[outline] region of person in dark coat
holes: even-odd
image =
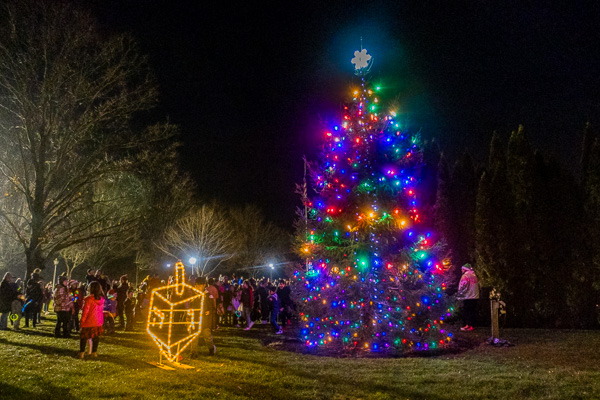
[[[257,290],[259,286],[257,282],[254,278],[252,278],[248,280],[253,292],[253,306],[251,314],[251,320],[254,321],[258,321],[260,318],[260,298]]]
[[[250,330],[254,323],[252,322],[251,318],[251,314],[253,307],[254,297],[252,288],[248,280],[244,280],[242,287],[241,299],[243,316],[246,321],[247,326],[243,330]]]
[[[125,331],[134,331],[134,312],[136,301],[134,297],[133,298],[134,292],[133,288],[129,288],[127,294],[127,298],[124,303],[124,310],[126,318],[126,324]]]
[[[277,319],[280,307],[280,304],[277,293],[277,288],[273,286],[269,286],[269,294],[268,301],[270,304],[271,313],[270,318],[270,322],[273,328],[273,332],[276,334],[281,334],[284,332],[281,328],[277,323]]]
[[[201,324],[201,335],[209,352],[209,355],[216,355],[216,346],[214,345],[212,333],[216,326],[217,322],[217,313],[216,302],[210,291],[207,290],[207,282],[206,277],[199,277],[196,281],[196,288],[199,290],[204,292],[203,304],[202,306],[203,312]],[[197,353],[193,347],[192,352],[192,358],[196,358]]]
[[[259,301],[256,300],[259,304],[262,323],[264,324],[268,323],[269,313],[269,294],[267,288],[267,279],[262,279],[258,288],[256,292]]]
[[[277,290],[277,294],[280,302],[280,313],[281,325],[283,328],[291,317],[293,307],[293,303],[291,299],[291,290],[289,286],[287,286],[284,280],[279,280],[279,286]]]
[[[232,286],[229,281],[227,276],[224,276],[223,279],[222,286],[221,284],[222,291],[220,295],[223,306],[223,310],[224,314],[222,318],[222,325],[233,326],[234,324],[234,312],[237,310],[234,310],[232,305],[233,295],[231,288]]]
[[[69,292],[71,297],[73,301],[73,309],[70,326],[69,324],[70,329],[79,332],[80,327],[79,318],[79,313],[82,307],[83,301],[83,294],[85,293],[85,289],[83,289],[77,281],[73,280],[69,282]]]
[[[93,269],[89,269],[87,270],[86,281],[88,288],[90,284],[90,283],[98,280],[94,274],[95,274],[95,271]]]
[[[10,272],[6,272],[0,285],[0,330],[8,330],[8,318],[11,312],[12,308],[12,304],[14,300],[18,300],[18,292],[15,284],[14,283],[14,277]],[[18,326],[14,327],[17,331]]]
[[[39,320],[44,295],[41,283],[41,279],[39,273],[42,271],[38,268],[36,268],[31,275],[30,279],[26,282],[26,303],[24,308],[25,310],[25,327],[29,327],[29,319],[32,319],[34,329]]]
[[[127,275],[120,276],[120,283],[116,290],[117,296],[116,295],[117,307],[117,316],[119,319],[119,325],[120,329],[125,329],[125,322],[124,318],[125,302],[127,298],[127,294],[129,289],[129,285]]]
[[[104,294],[105,294],[105,298],[107,296],[112,287],[110,278],[106,275],[101,273],[99,270],[96,275],[97,279],[100,284]],[[100,273],[99,275],[98,273],[99,271]]]

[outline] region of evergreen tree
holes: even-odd
[[[590,122],[587,122],[584,128],[584,131],[582,145],[582,150],[580,164],[582,176],[582,185],[585,186],[586,182],[588,169],[589,165],[590,153],[596,137],[595,133]]]
[[[493,206],[491,198],[491,181],[487,172],[483,172],[481,176],[477,194],[476,203],[475,225],[476,233],[476,263],[482,282],[495,286],[501,291],[505,288],[501,286],[502,278],[498,272],[497,266],[494,262],[498,252],[496,244],[496,232],[493,222]]]
[[[532,197],[533,173],[533,155],[531,151],[529,143],[525,134],[524,128],[521,124],[517,131],[512,131],[509,141],[507,156],[507,178],[511,187],[515,202],[515,209],[519,214],[525,218],[529,216]],[[522,220],[527,223],[526,219]]]
[[[494,130],[492,137],[490,145],[490,153],[488,162],[489,170],[494,176],[498,169],[502,169],[505,168],[506,158],[506,154],[502,140],[499,134]]]
[[[516,250],[520,248],[519,239],[515,234],[514,228],[515,224],[514,198],[507,171],[507,155],[499,135],[494,133],[490,146],[489,169],[489,186],[484,182],[486,186],[479,189],[483,191],[478,194],[478,202],[481,208],[485,204],[485,209],[479,210],[478,221],[479,229],[486,225],[484,238],[490,241],[477,247],[481,250],[484,245],[487,249],[485,254],[477,255],[482,260],[486,260],[487,264],[476,266],[486,271],[491,280],[483,283],[492,286],[501,291],[508,304],[507,318],[510,322],[518,325],[525,320],[523,307],[528,305],[522,299],[524,287],[524,277],[520,275],[523,271],[521,266],[520,253]]]
[[[447,161],[444,155],[442,155],[439,161],[437,179],[436,201],[434,209],[434,215],[435,225],[442,238],[444,238],[449,248],[449,256],[452,257],[452,252],[453,246],[451,242],[455,238],[454,231],[455,219],[453,213],[453,209],[451,201],[451,189],[452,185],[451,178]]]
[[[506,282],[506,278],[510,275],[511,262],[513,249],[511,232],[512,224],[512,204],[511,193],[507,178],[506,169],[506,151],[498,133],[494,132],[490,146],[489,169],[490,173],[489,200],[491,204],[490,213],[488,217],[493,230],[493,236],[494,240],[490,245],[490,262],[492,263],[488,268],[496,270],[496,275],[502,278],[502,282]],[[512,291],[509,285],[505,285],[502,292],[507,294]]]
[[[515,326],[580,327],[596,327],[598,323],[597,301],[600,287],[600,252],[598,245],[600,236],[600,146],[588,143],[593,134],[588,124],[585,132],[582,160],[583,191],[571,172],[552,159],[546,161],[540,152],[532,153],[522,127],[511,135],[508,153],[504,152],[502,142],[497,134],[492,138],[488,170],[481,175],[477,196],[475,221],[476,241],[476,264],[483,285],[499,289],[508,305],[507,324]]]
[[[534,254],[539,264],[537,276],[532,286],[535,286],[535,310],[538,326],[563,327],[590,326],[585,317],[594,306],[589,306],[590,283],[588,266],[583,267],[583,252],[584,234],[582,234],[583,208],[579,195],[580,191],[572,173],[566,170],[555,160],[550,159],[547,163],[538,151],[536,153],[533,192],[533,215],[531,231],[535,241]]]
[[[423,155],[419,135],[410,135],[397,117],[395,110],[387,110],[379,97],[379,88],[371,86],[363,75],[358,89],[354,89],[352,100],[344,107],[342,120],[325,131],[322,159],[311,171],[317,194],[308,200],[308,232],[299,232],[304,242],[300,253],[309,259],[307,271],[296,275],[301,302],[302,338],[307,346],[398,352],[437,348],[448,343],[452,335],[445,330],[445,321],[452,311],[445,296],[444,267],[438,257],[441,248],[434,234],[424,226],[419,186]]]
[[[515,306],[519,307],[521,319],[535,326],[535,309],[540,307],[536,302],[542,297],[537,294],[544,289],[535,282],[542,272],[539,262],[539,252],[536,245],[536,239],[538,232],[533,227],[532,191],[533,183],[533,155],[522,125],[517,130],[512,132],[509,140],[507,156],[507,178],[511,192],[512,226],[511,244],[512,254],[510,265],[511,274],[511,285],[513,289]]]
[[[452,177],[452,193],[453,215],[455,215],[455,238],[452,242],[453,260],[453,264],[456,268],[456,274],[460,274],[460,266],[467,262],[473,261],[475,250],[475,228],[474,224],[477,190],[477,184],[474,165],[471,157],[468,153],[464,153],[460,160],[455,165]]]
[[[586,242],[588,245],[588,251],[591,261],[589,264],[589,274],[593,283],[593,289],[597,294],[600,287],[600,191],[600,140],[596,139],[590,150],[589,163],[586,172],[587,179],[584,189],[584,201],[586,224]]]
[[[423,211],[428,211],[423,215],[435,221],[434,213],[434,209],[437,198],[438,174],[438,170],[442,155],[438,143],[434,140],[432,140],[423,144],[423,164],[420,176],[421,180],[420,187],[422,190],[423,198],[421,198]],[[429,225],[430,221],[423,221]]]

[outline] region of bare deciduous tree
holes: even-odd
[[[174,131],[166,126],[140,131],[131,128],[130,120],[135,113],[150,109],[157,102],[157,91],[145,58],[140,56],[133,41],[126,34],[101,39],[90,16],[70,3],[45,0],[8,1],[0,11],[0,136],[3,144],[0,148],[0,186],[4,190],[0,202],[0,218],[23,248],[26,258],[28,273],[35,267],[41,267],[59,251],[94,238],[108,237],[139,221],[139,212],[133,199],[114,192],[109,195],[102,193],[106,186],[125,178],[120,172],[132,170],[139,154],[148,154],[159,143],[166,148]]]
[[[214,205],[203,205],[193,209],[186,215],[178,220],[165,231],[163,238],[157,245],[162,251],[177,259],[187,260],[191,255],[198,260],[195,266],[195,273],[201,276],[206,276],[213,272],[225,261],[231,258],[236,250],[236,245],[233,227],[225,211]]]
[[[230,211],[230,217],[234,227],[236,246],[238,250],[230,263],[238,270],[247,270],[253,277],[268,270],[268,263],[274,263],[282,260],[283,255],[288,251],[290,244],[290,237],[286,232],[267,221],[258,207],[252,205],[248,205],[242,208],[235,208]]]

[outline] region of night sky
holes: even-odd
[[[308,2],[279,1],[270,5],[230,2],[136,0],[95,0],[94,11],[105,30],[131,32],[149,58],[160,85],[161,97],[156,116],[179,125],[182,134],[181,163],[197,182],[200,199],[215,198],[232,205],[258,203],[273,222],[289,229],[300,199],[294,193],[294,184],[302,181],[303,157],[315,158],[321,135],[320,122],[334,119],[353,84],[357,83],[350,60],[361,43],[375,59],[371,77],[383,86],[388,99],[397,99],[407,124],[414,130],[421,128],[424,139],[435,139],[452,160],[466,149],[479,161],[484,163],[493,130],[506,136],[523,123],[534,147],[559,158],[576,171],[581,143],[582,129],[586,121],[600,125],[600,2],[568,2],[563,6],[524,1],[430,1]]]

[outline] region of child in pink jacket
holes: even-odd
[[[88,290],[90,295],[85,297],[80,324],[81,328],[80,333],[80,349],[79,358],[82,359],[84,358],[86,342],[90,341],[90,347],[89,352],[93,357],[97,357],[97,350],[100,336],[103,332],[103,325],[104,319],[103,315],[104,305],[104,299],[102,289],[99,282],[95,281],[90,283]]]

